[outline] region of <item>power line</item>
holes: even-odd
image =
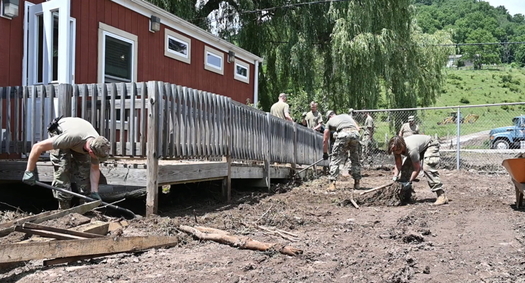
[[[260,9],[252,10],[237,10],[236,13],[241,14],[248,14],[253,13],[266,12],[275,10],[280,9],[297,7],[316,4],[324,4],[329,3],[344,2],[353,1],[351,0],[325,0],[323,1],[314,1],[301,3],[289,4],[282,6],[278,6]],[[219,22],[218,21],[233,15],[235,15],[235,13],[236,12],[225,15],[224,15],[215,19],[215,22]],[[202,17],[200,18],[194,18],[193,20],[203,19],[208,17]]]
[[[273,7],[261,9],[251,10],[242,10],[238,13],[241,14],[245,14],[261,12],[270,11],[283,8],[289,8],[302,6],[316,4],[321,4],[339,2],[346,2],[351,0],[328,0],[326,1],[316,1],[300,3],[290,4],[282,6]]]

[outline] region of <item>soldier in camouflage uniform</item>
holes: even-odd
[[[448,199],[443,188],[443,185],[439,177],[439,173],[437,170],[437,166],[440,160],[440,156],[439,149],[440,145],[438,141],[433,140],[431,136],[425,135],[419,135],[415,134],[404,138],[400,136],[395,136],[389,141],[388,148],[388,153],[394,155],[395,163],[393,180],[396,181],[402,166],[402,156],[405,156],[411,159],[413,168],[412,173],[408,182],[408,186],[411,186],[412,181],[415,180],[422,169],[427,179],[428,184],[431,190],[437,194],[437,198],[434,204],[437,205],[442,205],[448,203]]]
[[[349,156],[351,161],[351,173],[354,180],[354,189],[358,189],[359,187],[361,176],[361,167],[359,157],[359,138],[360,140],[359,128],[357,124],[351,116],[347,114],[336,115],[332,110],[328,111],[326,116],[327,120],[323,141],[323,157],[326,161],[329,157],[328,152],[328,145],[330,137],[330,131],[336,131],[337,135],[332,149],[332,155],[329,167],[330,167],[330,177],[329,175],[330,185],[327,190],[336,190],[336,181],[339,174],[339,165],[344,164]]]
[[[373,118],[371,117],[370,113],[366,112],[365,111],[366,117],[366,119],[364,125],[364,132],[362,138],[362,156],[363,160],[362,161],[363,163],[367,162],[370,165],[372,162],[372,158],[371,154],[373,149],[373,139],[374,131],[375,127]]]
[[[100,135],[89,122],[83,119],[75,117],[68,117],[59,119],[48,128],[50,138],[34,144],[29,155],[27,166],[22,181],[31,185],[35,185],[36,177],[34,172],[38,158],[43,152],[50,151],[50,158],[54,168],[54,175],[52,186],[68,190],[71,190],[72,183],[75,183],[80,193],[99,200],[98,187],[100,177],[99,164],[107,159],[109,153],[110,145],[109,141]],[[57,191],[53,191],[54,197],[59,201],[59,209],[69,209],[72,196],[66,193]]]

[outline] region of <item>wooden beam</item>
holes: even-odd
[[[8,244],[0,245],[0,263],[7,263],[43,259],[88,256],[94,257],[102,255],[126,252],[134,252],[152,248],[176,246],[179,242],[178,237],[160,236],[136,236],[134,237],[124,237],[112,238],[108,237],[78,240],[73,240],[29,243],[23,244]]]
[[[58,239],[81,239],[94,238],[101,237],[101,235],[92,233],[76,231],[68,229],[64,229],[53,227],[41,225],[30,223],[23,223],[25,224],[15,226],[15,231],[17,231],[32,235],[36,235]]]
[[[157,129],[159,129],[159,104],[160,102],[158,88],[158,82],[150,81],[147,86],[148,104],[147,142],[147,183],[146,212],[146,216],[150,216],[156,214],[158,209],[158,168],[159,164],[158,143],[158,134]]]
[[[66,210],[56,211],[49,211],[39,214],[31,216],[26,217],[12,221],[0,224],[0,237],[6,236],[15,230],[15,226],[23,224],[29,222],[36,223],[40,223],[48,220],[53,219],[59,218],[72,213],[76,213],[83,214],[87,212],[92,210],[100,205],[102,201],[99,200],[87,203]]]

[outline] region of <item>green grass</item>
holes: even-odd
[[[440,107],[447,106],[463,106],[515,102],[525,102],[525,69],[521,68],[499,67],[494,69],[474,70],[460,70],[446,69],[447,79],[442,94],[436,99],[436,103],[432,106]],[[512,125],[512,117],[525,114],[525,105],[518,105],[514,106],[498,106],[462,109],[460,114],[464,117],[470,114],[479,114],[479,119],[471,124],[461,124],[461,135],[489,130],[493,128]],[[457,108],[453,109],[445,109],[418,111],[417,115],[419,123],[425,134],[436,135],[441,138],[452,137],[456,135],[457,128],[456,124],[437,125],[450,115],[450,112],[456,112]],[[394,134],[394,130],[386,120],[387,116],[385,113],[376,113],[375,121],[377,127],[375,137],[380,147],[384,146],[385,134],[390,137]]]

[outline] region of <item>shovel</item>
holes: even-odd
[[[77,193],[64,189],[55,187],[39,181],[36,181],[36,184],[42,187],[53,190],[65,193],[86,200],[91,201],[95,201],[96,199]],[[105,206],[125,213],[130,216],[131,216],[131,219],[136,218],[136,215],[131,211],[127,209],[111,204],[102,201],[101,204]]]
[[[294,177],[298,175],[306,170],[319,163],[323,161],[324,160],[322,157],[321,159],[311,164],[304,168],[299,171],[298,171],[292,176]],[[333,154],[329,154],[329,157],[333,156],[331,155]]]

